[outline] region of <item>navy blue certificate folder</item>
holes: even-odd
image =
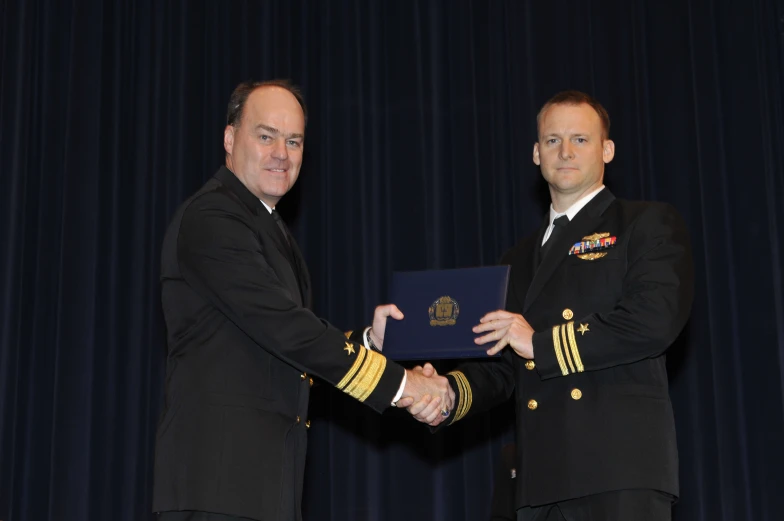
[[[505,308],[510,266],[491,266],[472,268],[393,273],[390,299],[406,316],[401,322],[390,318],[387,322],[382,354],[393,360],[425,360],[471,358],[489,358],[485,351],[493,345],[480,346],[473,342],[479,336],[471,331],[483,315],[492,311]]]

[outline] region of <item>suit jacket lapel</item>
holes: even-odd
[[[562,262],[568,257],[569,250],[573,244],[580,241],[582,237],[596,231],[595,228],[600,224],[602,214],[615,198],[606,187],[600,192],[583,208],[577,214],[567,227],[564,234],[556,241],[536,268],[540,253],[540,247],[544,232],[540,230],[539,239],[535,245],[534,260],[535,272],[530,286],[527,292],[523,308],[523,315],[538,296],[546,283],[553,275]],[[543,225],[544,231],[549,225],[549,214]]]
[[[309,308],[311,304],[310,285],[310,280],[309,275],[304,258],[296,242],[292,236],[291,241],[291,246],[293,251],[298,278],[302,301],[302,305]]]
[[[269,212],[259,200],[241,182],[233,173],[223,165],[218,171],[215,176],[219,181],[230,189],[255,215],[254,222],[261,235],[265,248],[277,250],[280,255],[266,255],[266,259],[281,281],[289,288],[292,297],[300,306],[304,306],[304,292],[298,276],[302,271],[299,262],[304,266],[298,249],[296,250],[301,259],[296,259],[292,251],[295,247],[289,248],[285,238]],[[292,238],[292,247],[294,242]]]

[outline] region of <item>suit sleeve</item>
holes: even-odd
[[[231,321],[263,349],[298,369],[308,371],[379,412],[389,407],[403,377],[404,369],[380,354],[369,350],[295,302],[268,262],[261,242],[243,210],[227,201],[225,194],[211,192],[196,198],[184,212],[177,244],[180,269],[185,281],[212,303]]]
[[[629,239],[628,262],[623,281],[622,296],[611,311],[590,314],[534,334],[533,340],[536,368],[543,379],[583,372],[603,369],[659,356],[670,346],[684,326],[688,318],[693,298],[693,272],[691,251],[686,227],[675,209],[668,205],[652,204],[641,215]],[[570,358],[574,363],[566,364]]]
[[[515,386],[514,368],[516,355],[512,349],[503,349],[500,359],[495,358],[462,364],[452,371],[445,375],[455,393],[455,402],[450,420],[440,425],[451,425],[468,416],[486,411],[504,402],[510,398]],[[510,311],[519,312],[521,305],[514,290],[514,282],[515,270],[511,270],[506,307]],[[507,253],[502,259],[500,264],[512,264],[511,253]]]

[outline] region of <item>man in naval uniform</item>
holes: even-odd
[[[533,148],[533,160],[548,183],[552,204],[538,232],[516,244],[500,261],[511,266],[506,310],[488,313],[474,329],[477,344],[487,344],[491,355],[503,349],[502,360],[494,364],[467,364],[447,375],[456,398],[452,416],[442,417],[438,405],[424,400],[409,405],[409,411],[429,425],[450,425],[502,402],[514,393],[516,401],[516,511],[518,521],[662,521],[671,519],[671,505],[678,495],[678,461],[673,414],[668,388],[664,354],[687,322],[693,297],[693,271],[689,240],[684,222],[673,207],[663,203],[627,201],[615,198],[603,183],[605,164],[613,160],[615,145],[609,138],[609,118],[605,109],[590,95],[568,90],[547,101],[538,114],[538,139]]]
[[[165,404],[157,431],[153,507],[160,521],[222,521],[246,519],[261,521],[299,521],[307,440],[309,395],[314,375],[381,413],[402,396],[436,396],[435,403],[448,393],[447,379],[431,381],[416,371],[407,371],[368,346],[373,343],[381,347],[387,317],[403,318],[395,306],[377,307],[372,330],[343,333],[311,312],[310,278],[302,255],[274,207],[296,182],[302,160],[305,134],[305,104],[296,88],[283,81],[240,84],[231,96],[223,139],[226,162],[204,186],[178,209],[165,235],[162,254],[162,299],[168,337]]]

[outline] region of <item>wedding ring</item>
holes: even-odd
[[[448,417],[450,415],[450,411],[447,409],[442,409],[441,411],[441,415],[444,417]]]

